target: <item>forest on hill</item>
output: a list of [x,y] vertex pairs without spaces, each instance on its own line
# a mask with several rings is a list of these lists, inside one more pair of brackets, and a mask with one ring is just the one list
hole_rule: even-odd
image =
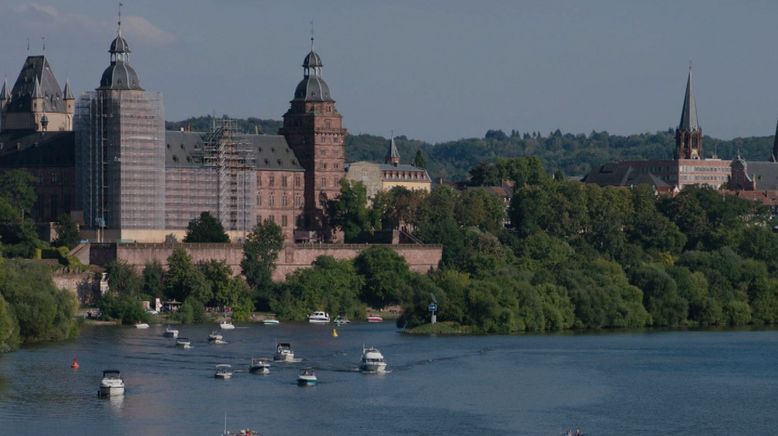
[[[668,159],[672,157],[675,142],[674,131],[670,129],[661,132],[636,134],[625,136],[593,131],[588,134],[563,133],[558,130],[550,133],[488,130],[482,138],[466,138],[432,144],[398,135],[395,139],[404,162],[412,162],[418,150],[422,153],[432,180],[443,179],[453,181],[467,180],[471,168],[480,162],[491,162],[499,158],[534,156],[540,159],[545,169],[552,173],[559,171],[568,176],[584,176],[591,168],[610,161],[632,159]],[[706,136],[703,143],[706,157],[715,155],[723,159],[732,159],[739,154],[747,160],[769,160],[772,150],[773,136],[736,138],[731,140],[722,140]],[[361,160],[382,161],[385,155],[388,138],[367,134],[351,134],[346,137],[346,160],[351,162]],[[282,121],[249,118],[237,120],[240,128],[247,133],[276,134]],[[190,118],[177,122],[168,122],[166,128],[176,130],[182,127],[198,131],[207,131],[212,124],[212,116]]]

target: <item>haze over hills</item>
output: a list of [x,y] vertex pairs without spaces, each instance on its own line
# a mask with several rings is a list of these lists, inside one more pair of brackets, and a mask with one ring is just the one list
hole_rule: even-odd
[[[549,172],[560,170],[567,176],[583,176],[593,167],[610,161],[634,159],[671,159],[675,142],[673,128],[662,132],[636,134],[624,136],[594,131],[588,134],[563,133],[558,130],[550,133],[490,130],[481,138],[466,138],[436,143],[431,143],[400,136],[394,137],[404,162],[412,162],[417,151],[421,150],[431,177],[436,181],[441,178],[453,181],[467,180],[470,169],[478,163],[503,157],[534,156],[540,158]],[[723,140],[704,136],[704,153],[706,157],[717,156],[722,159],[733,159],[739,154],[747,160],[769,160],[774,136],[755,136]],[[346,161],[368,160],[373,161],[382,161],[385,155],[388,138],[369,134],[351,134],[346,137]],[[237,120],[241,129],[248,133],[276,134],[281,125],[282,121],[253,118]],[[184,128],[196,131],[206,131],[211,127],[212,116],[201,116],[175,122],[166,122],[167,128],[173,130]]]

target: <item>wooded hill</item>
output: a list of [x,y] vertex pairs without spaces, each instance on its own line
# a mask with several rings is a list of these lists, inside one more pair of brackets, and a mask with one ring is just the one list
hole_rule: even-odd
[[[546,170],[553,173],[559,170],[567,176],[583,176],[593,167],[609,161],[633,159],[671,159],[675,144],[674,131],[669,129],[661,132],[635,134],[627,136],[612,135],[605,131],[586,134],[563,133],[558,130],[550,133],[488,130],[483,138],[466,138],[433,144],[400,136],[394,138],[404,162],[412,163],[417,151],[421,150],[432,180],[444,179],[454,181],[467,180],[470,168],[483,161],[492,161],[499,157],[507,158],[533,155],[542,161]],[[732,159],[739,154],[747,160],[768,160],[772,154],[773,136],[736,138],[732,140],[722,140],[706,136],[703,141],[706,158],[714,154],[723,159]],[[346,136],[346,161],[382,161],[385,155],[388,138],[367,134],[358,134]],[[238,119],[239,127],[248,133],[257,132],[275,134],[281,125],[280,121],[249,118]],[[212,116],[192,118],[178,122],[167,122],[167,128],[176,130],[182,127],[205,132],[212,124]]]

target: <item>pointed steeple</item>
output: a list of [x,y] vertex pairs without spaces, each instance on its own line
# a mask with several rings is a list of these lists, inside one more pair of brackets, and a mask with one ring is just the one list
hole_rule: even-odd
[[395,139],[392,133],[385,159],[385,164],[390,164],[395,166],[399,165],[400,161],[400,155],[397,147],[395,143]]
[[682,111],[681,119],[679,125],[679,129],[690,131],[699,129],[699,125],[697,115],[696,104],[692,86],[692,74],[691,65],[690,65],[687,82],[685,96]]
[[772,155],[771,160],[773,162],[778,162],[778,124],[777,122],[776,128],[776,132],[774,136],[774,142]]
[[67,100],[73,100],[74,98],[72,94],[71,88],[69,84],[69,79],[67,79],[63,91],[64,99]]
[[39,80],[37,76],[35,79],[34,86],[32,94],[32,99],[41,98],[41,99],[44,97],[41,88]]
[[0,91],[0,100],[5,100],[7,101],[11,99],[11,94],[6,79],[4,79],[2,88]]

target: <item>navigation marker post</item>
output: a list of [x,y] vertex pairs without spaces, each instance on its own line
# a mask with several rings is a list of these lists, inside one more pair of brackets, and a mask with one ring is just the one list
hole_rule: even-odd
[[436,312],[438,308],[437,304],[435,303],[431,303],[428,305],[428,309],[431,314],[431,324],[435,324],[436,322]]

